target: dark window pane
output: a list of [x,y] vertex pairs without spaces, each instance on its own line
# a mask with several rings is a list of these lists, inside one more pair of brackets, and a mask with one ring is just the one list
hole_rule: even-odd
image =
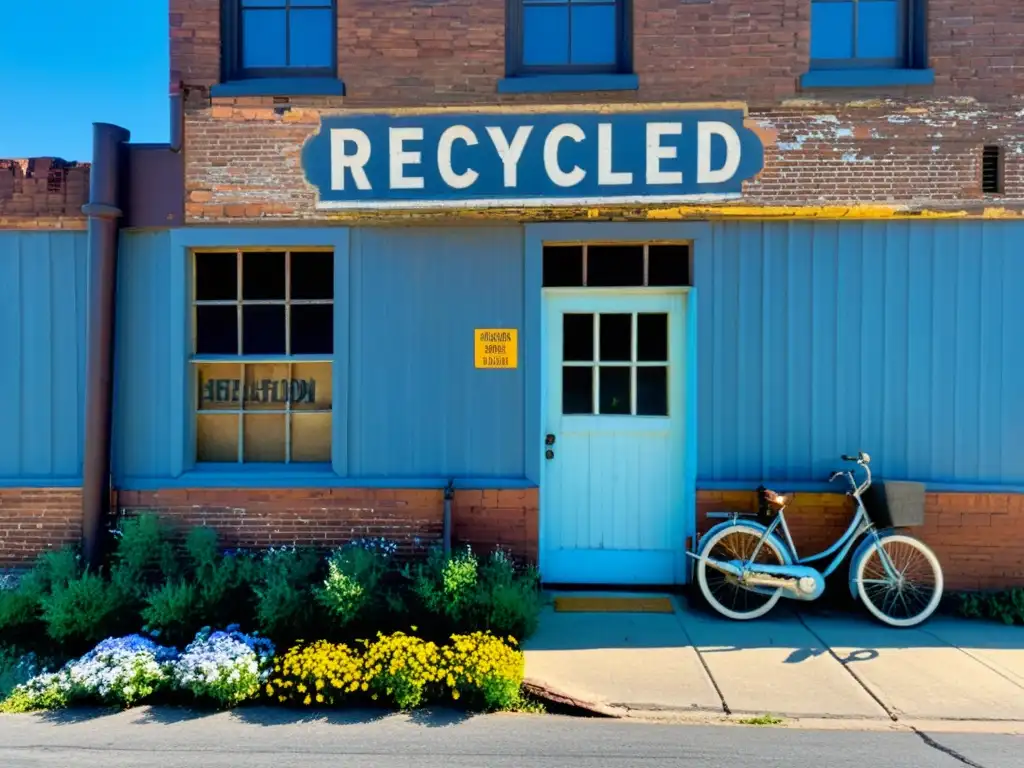
[[253,252],[243,254],[242,266],[243,278],[243,289],[242,294],[243,300],[285,300],[285,254],[278,252]]
[[333,305],[299,305],[292,307],[291,322],[291,354],[297,355],[312,354],[333,355]]
[[630,389],[630,367],[607,367],[601,366],[599,377],[599,414],[631,414]]
[[588,247],[587,270],[587,285],[599,287],[623,287],[643,285],[643,247],[631,245],[602,245]]
[[600,335],[599,350],[599,360],[604,361],[629,361],[631,357],[632,329],[632,316],[628,314],[600,314],[599,319],[599,331]]
[[243,308],[243,346],[242,353],[246,355],[273,355],[285,354],[285,307],[281,305],[248,305]]
[[545,65],[564,65],[569,63],[569,12],[568,5],[526,5],[523,10],[523,63],[528,66]]
[[564,366],[562,372],[562,400],[563,414],[593,414],[593,367],[578,367]]
[[853,2],[811,2],[811,59],[846,59],[853,57]]
[[689,245],[651,245],[648,251],[648,286],[680,287],[689,285]]
[[582,246],[546,246],[543,250],[543,287],[583,287],[583,251]]
[[572,10],[571,39],[571,63],[577,65],[614,65],[617,59],[616,42],[616,7],[614,3],[600,5],[573,5]]
[[222,354],[229,355],[239,354],[237,335],[237,306],[196,306],[196,353],[202,355]]
[[857,14],[857,23],[858,31],[856,44],[857,48],[856,54],[857,58],[882,59],[893,59],[899,56],[899,15],[898,0],[874,0],[870,2],[860,2]]
[[289,66],[298,67],[330,67],[333,63],[335,34],[331,9],[292,9],[289,21],[290,34]]
[[659,362],[668,360],[668,314],[638,314],[637,343],[638,353],[636,358],[640,361],[652,361]]
[[215,300],[237,300],[237,255],[233,253],[196,253],[195,258],[195,299],[200,301]]
[[637,414],[663,416],[668,414],[668,384],[667,367],[637,367]]
[[564,314],[563,319],[563,361],[592,361],[594,352],[593,314]]
[[334,294],[334,252],[310,252],[308,253],[291,253],[291,299],[332,299]]
[[286,25],[285,20],[286,12],[282,10],[255,9],[242,11],[242,67],[250,68],[282,67],[286,65]]

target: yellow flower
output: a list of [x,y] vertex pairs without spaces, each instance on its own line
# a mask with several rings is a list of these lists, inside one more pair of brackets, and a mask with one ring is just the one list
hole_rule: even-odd
[[316,700],[319,704],[324,702],[324,696],[321,694],[319,692],[316,696]]
[[308,705],[307,706],[311,704],[311,698],[308,694],[304,699],[303,701],[304,705]]
[[458,690],[453,690],[452,692],[452,696],[453,700],[457,700],[460,698],[460,694]]
[[301,693],[305,693],[307,690],[306,686],[304,684],[300,683],[301,684],[298,684],[296,688],[297,692]]
[[271,684],[267,684],[265,689],[268,696],[272,696],[274,693],[274,689],[272,685]]
[[361,691],[366,692],[368,689],[368,684],[365,682],[363,682],[360,687]]

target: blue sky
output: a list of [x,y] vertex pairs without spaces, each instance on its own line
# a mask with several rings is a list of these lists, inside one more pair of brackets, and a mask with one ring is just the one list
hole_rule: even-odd
[[167,0],[1,0],[0,5],[0,27],[3,31],[0,53],[0,158],[46,156],[83,161],[90,160],[92,122],[111,122],[130,129],[133,142],[164,142],[168,140],[169,33]]

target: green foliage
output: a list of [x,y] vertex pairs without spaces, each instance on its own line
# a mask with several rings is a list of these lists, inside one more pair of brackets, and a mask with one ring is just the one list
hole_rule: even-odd
[[446,559],[440,550],[431,551],[426,562],[418,565],[413,576],[413,591],[428,612],[447,619],[456,627],[460,627],[473,608],[478,577],[478,560],[468,547]]
[[518,572],[514,564],[500,549],[492,553],[481,569],[475,597],[474,627],[490,631],[499,636],[509,635],[522,639],[528,638],[536,630],[542,605],[539,574],[533,567]]
[[0,590],[0,643],[22,647],[40,646],[40,638],[46,637],[46,629],[42,614],[42,599],[55,588],[62,588],[79,577],[79,561],[74,549],[66,549],[45,552],[38,557],[32,570],[21,578],[16,588]]
[[313,595],[310,585],[319,566],[319,559],[315,551],[287,547],[268,550],[259,561],[253,583],[253,590],[256,600],[256,623],[261,633],[274,638],[294,639],[301,636],[312,621],[315,607]]
[[957,613],[967,618],[976,618],[1000,621],[1008,625],[1024,624],[1024,588],[1014,588],[997,592],[983,593],[961,593],[955,597]]
[[40,672],[38,659],[34,653],[22,654],[11,647],[0,647],[0,701],[6,698],[13,690],[17,686],[25,683]]
[[327,561],[327,573],[323,585],[314,589],[314,594],[319,602],[341,626],[349,625],[373,611],[387,608],[390,594],[382,590],[382,583],[389,570],[389,555],[384,552],[354,544],[332,552]]
[[165,642],[179,644],[188,638],[191,627],[198,621],[197,616],[202,612],[199,591],[195,583],[183,580],[173,580],[165,583],[148,594],[145,600],[146,604],[141,613],[141,618],[145,622],[144,630],[148,632],[158,631]]
[[152,588],[158,585],[167,577],[177,573],[179,566],[174,547],[167,530],[156,516],[148,514],[129,518],[122,521],[111,569],[111,580],[126,599],[141,602]]
[[118,615],[124,604],[124,598],[117,585],[107,581],[99,574],[87,571],[80,576],[63,584],[55,584],[52,590],[41,598],[42,615],[47,627],[47,632],[51,638],[69,648],[78,648],[92,645],[116,632]]
[[0,643],[18,645],[31,641],[32,637],[42,630],[40,611],[39,596],[34,590],[22,587],[0,591]]

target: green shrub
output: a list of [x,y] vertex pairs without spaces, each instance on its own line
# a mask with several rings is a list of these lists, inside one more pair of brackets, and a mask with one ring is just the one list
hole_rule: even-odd
[[446,558],[440,550],[433,550],[425,563],[417,564],[413,578],[413,591],[428,612],[446,619],[455,627],[461,626],[470,617],[475,603],[478,578],[478,560],[468,547]]
[[150,633],[157,632],[164,642],[179,644],[187,640],[195,624],[200,621],[197,617],[201,612],[199,592],[195,583],[183,580],[173,580],[168,582],[149,593],[145,599],[146,604],[141,613],[141,617],[144,622],[143,630]]
[[314,617],[315,602],[310,585],[321,563],[315,551],[288,547],[266,551],[256,566],[253,582],[256,604],[256,623],[261,633],[276,639],[292,640],[303,635]]
[[13,690],[17,686],[25,683],[40,672],[40,663],[35,653],[22,654],[14,649],[7,646],[7,648],[0,648],[0,701],[6,698]]
[[0,591],[0,643],[7,645],[24,645],[31,642],[43,628],[41,621],[39,595],[33,590],[20,587]]
[[500,550],[495,550],[481,567],[475,598],[473,623],[475,629],[488,630],[499,636],[512,636],[521,640],[528,638],[536,630],[542,605],[539,574],[533,567],[518,572],[513,562]]
[[176,575],[180,569],[179,561],[168,531],[155,515],[146,514],[122,520],[110,570],[111,579],[125,599],[140,603],[149,591],[163,582],[167,577]]
[[47,626],[47,632],[50,637],[67,648],[75,650],[92,645],[116,632],[119,622],[131,623],[133,616],[123,614],[124,598],[117,586],[107,581],[99,574],[88,571],[62,585],[55,585],[51,592],[41,597],[42,617]]
[[390,570],[391,558],[394,548],[386,543],[371,540],[354,542],[331,553],[327,560],[327,574],[322,586],[314,588],[315,596],[319,602],[342,627],[374,615],[378,618],[394,604],[387,599],[394,596],[384,588],[384,580]]
[[32,569],[20,579],[15,589],[0,590],[0,643],[11,646],[41,650],[47,629],[42,615],[42,599],[56,588],[62,588],[79,576],[79,561],[76,552],[69,548],[41,553]]
[[961,615],[968,618],[980,618],[1000,621],[1008,625],[1024,624],[1024,588],[1015,588],[997,592],[987,593],[962,593],[954,597],[957,612]]

